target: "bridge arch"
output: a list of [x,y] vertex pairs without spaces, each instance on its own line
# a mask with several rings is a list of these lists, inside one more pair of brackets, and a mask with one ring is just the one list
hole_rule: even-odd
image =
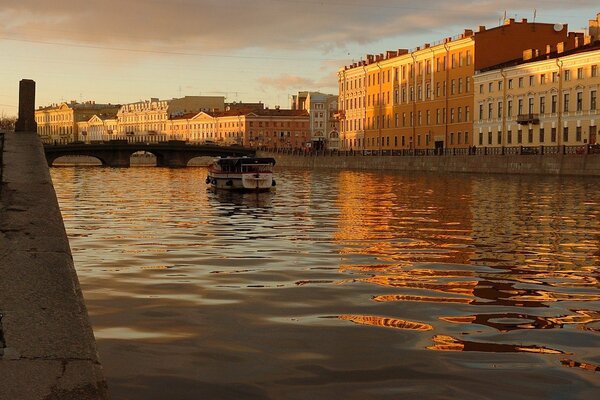
[[91,144],[79,143],[58,145],[46,144],[44,148],[48,164],[52,166],[54,160],[61,156],[72,155],[82,155],[95,157],[101,161],[103,166],[116,167],[129,167],[131,163],[131,157],[134,153],[142,151],[153,154],[156,158],[156,165],[160,167],[185,167],[189,165],[190,160],[200,156],[215,157],[220,156],[224,157],[231,156],[251,156],[255,155],[255,150],[238,146],[232,147],[225,146],[189,144],[181,141],[173,141],[154,143],[130,143],[125,140]]

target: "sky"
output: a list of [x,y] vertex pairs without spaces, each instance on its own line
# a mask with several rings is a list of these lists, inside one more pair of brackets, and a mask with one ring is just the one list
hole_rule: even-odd
[[19,79],[34,79],[37,87],[36,107],[70,100],[122,104],[156,97],[162,99],[196,95],[225,96],[227,101],[262,102],[269,106],[289,107],[291,94],[306,90],[337,94],[337,69],[372,54],[400,48],[412,48],[462,33],[465,28],[476,30],[479,25],[497,26],[504,17],[536,19],[537,22],[567,23],[571,31],[584,29],[600,10],[597,0],[543,0],[535,1],[511,0],[442,0],[405,1],[401,0],[122,0],[92,1],[88,0],[1,0],[0,5],[0,116],[17,115]]

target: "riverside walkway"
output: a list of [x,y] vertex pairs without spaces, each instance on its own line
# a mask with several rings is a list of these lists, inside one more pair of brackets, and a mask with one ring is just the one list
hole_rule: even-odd
[[50,176],[42,144],[35,132],[4,134],[4,144],[0,148],[0,340],[0,399],[23,400],[69,400],[108,399],[108,390],[98,358],[94,338],[81,292],[61,214]]

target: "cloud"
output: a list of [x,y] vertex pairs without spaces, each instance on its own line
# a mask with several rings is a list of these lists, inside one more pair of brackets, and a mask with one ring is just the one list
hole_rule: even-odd
[[286,74],[280,74],[282,75],[271,77],[266,77],[266,76],[258,78],[258,82],[260,86],[260,90],[267,93],[270,89],[274,89],[278,91],[291,92],[298,90],[321,90],[334,92],[337,91],[337,83],[335,75],[331,74],[325,76],[319,79],[312,79],[296,75]]
[[[367,2],[356,0],[213,0],[105,0],[98,2],[75,0],[3,0],[0,9],[0,32],[10,38],[68,42],[162,50],[183,49],[202,51],[261,50],[319,50],[323,52],[352,45],[369,43],[384,38],[424,32],[439,32],[441,37],[453,34],[443,27],[452,26],[472,27],[485,23],[497,22],[505,10],[523,10],[522,0],[501,1],[497,0],[422,0],[418,2],[391,0],[371,0]],[[581,0],[575,4],[557,0],[544,0],[544,9],[538,11],[538,21],[555,10],[554,17],[561,14],[556,10],[588,9],[597,6],[596,1]]]

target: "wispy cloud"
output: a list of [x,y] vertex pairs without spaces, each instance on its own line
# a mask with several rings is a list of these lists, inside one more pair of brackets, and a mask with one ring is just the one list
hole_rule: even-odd
[[[106,0],[99,2],[72,0],[3,0],[0,6],[0,32],[9,37],[22,39],[55,40],[83,43],[164,48],[183,48],[201,51],[256,49],[277,50],[320,50],[325,52],[333,48],[372,42],[383,38],[418,32],[445,31],[444,26],[472,27],[486,22],[495,21],[508,9],[509,15],[526,7],[532,12],[535,5],[524,6],[522,1],[478,0],[422,0],[418,2],[391,0],[373,0],[366,2],[355,0],[174,0]],[[582,0],[567,3],[562,0],[545,0],[538,11],[538,18],[543,19],[547,15],[559,15],[556,10],[568,10],[596,7],[597,1]]]

